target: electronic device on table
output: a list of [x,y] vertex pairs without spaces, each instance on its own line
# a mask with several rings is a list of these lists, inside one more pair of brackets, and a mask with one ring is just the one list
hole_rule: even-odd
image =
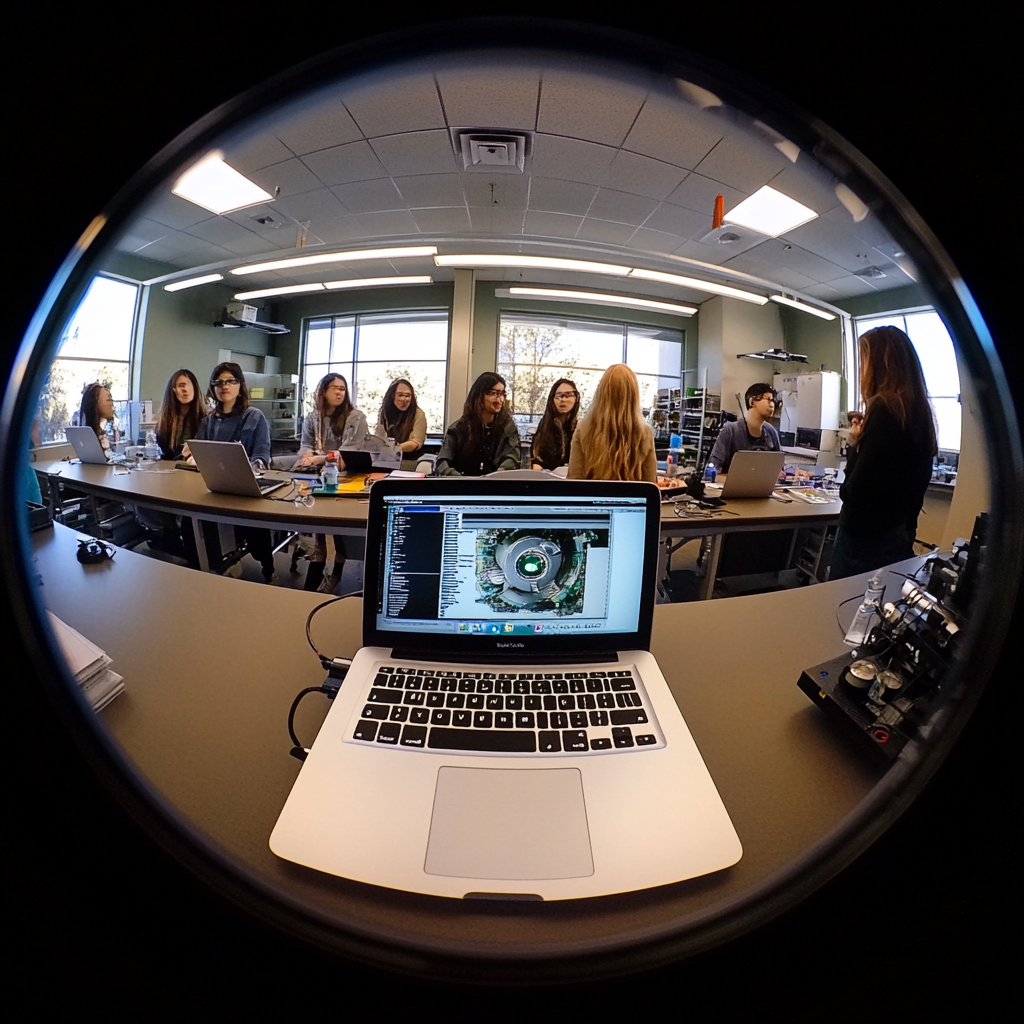
[[660,517],[659,492],[647,483],[562,481],[537,474],[537,481],[478,478],[384,479],[371,489],[364,578],[363,644],[304,763],[269,841],[275,855],[321,871],[381,886],[448,897],[559,899],[600,896],[667,884],[726,868],[739,860],[742,850],[731,820],[650,649]]
[[253,469],[243,443],[193,439],[188,442],[189,449],[208,489],[212,492],[260,498],[289,483],[289,479],[271,478],[257,474]]
[[756,498],[768,498],[778,484],[779,476],[782,471],[786,455],[781,452],[755,451],[740,450],[734,453],[720,495],[721,499]]
[[123,457],[115,456],[111,451],[111,459],[108,458],[95,431],[89,426],[70,426],[65,428],[65,435],[74,448],[77,456],[82,463],[89,464],[107,465],[112,462],[123,461]]
[[899,599],[878,609],[879,624],[874,627],[865,642],[845,655],[803,671],[797,685],[812,700],[843,725],[863,735],[886,762],[895,759],[909,742],[920,737],[937,709],[943,681],[971,607],[975,579],[986,555],[987,513],[980,514],[969,542],[957,542],[949,559],[931,556],[914,579],[904,580]]

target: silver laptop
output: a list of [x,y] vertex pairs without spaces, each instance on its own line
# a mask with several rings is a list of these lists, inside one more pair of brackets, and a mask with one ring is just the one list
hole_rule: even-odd
[[211,492],[260,498],[289,483],[287,479],[264,477],[255,473],[242,443],[204,440],[192,440],[187,444],[206,485]]
[[119,461],[119,457],[115,457],[111,451],[112,458],[108,460],[96,433],[90,426],[70,426],[65,428],[65,434],[68,440],[73,446],[78,457],[82,463],[105,465],[113,461]]
[[724,499],[745,498],[768,498],[776,487],[785,461],[785,452],[738,451],[733,455],[720,496]]
[[536,482],[495,478],[382,479],[371,488],[364,575],[363,642],[274,827],[269,846],[277,856],[321,871],[379,886],[449,897],[560,899],[600,896],[667,884],[727,868],[741,857],[740,840],[649,647],[653,615],[660,517],[659,493],[648,483],[562,481],[537,474]]

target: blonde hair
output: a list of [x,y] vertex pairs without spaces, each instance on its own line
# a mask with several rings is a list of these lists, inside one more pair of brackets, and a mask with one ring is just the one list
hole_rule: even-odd
[[635,373],[626,364],[615,364],[606,370],[597,386],[587,417],[586,449],[583,453],[583,478],[590,479],[639,481],[643,479],[643,467],[645,456],[645,440],[651,439],[651,431],[641,415],[639,387]]

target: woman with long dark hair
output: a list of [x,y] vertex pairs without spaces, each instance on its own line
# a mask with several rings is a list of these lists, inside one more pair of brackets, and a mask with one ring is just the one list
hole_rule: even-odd
[[115,413],[111,392],[106,385],[97,382],[86,386],[83,392],[79,415],[79,425],[89,427],[95,432],[107,460],[111,458],[110,438],[107,428],[107,424],[113,424]]
[[183,449],[187,441],[198,436],[199,426],[207,414],[198,380],[191,370],[183,368],[174,372],[167,381],[156,432],[162,459],[169,461],[179,461],[184,458]]
[[[320,381],[314,394],[314,407],[304,420],[299,455],[293,468],[297,470],[322,466],[326,460],[326,452],[361,443],[368,434],[366,416],[353,406],[345,377],[337,373],[328,373]],[[347,558],[344,537],[334,534],[335,559],[330,572],[326,572],[327,548],[327,535],[314,535],[314,551],[308,565],[304,586],[304,590],[333,593],[341,578]]]
[[505,378],[494,372],[484,372],[473,383],[465,402],[463,416],[448,428],[435,465],[437,475],[481,476],[499,470],[514,470],[520,468],[521,459],[519,434],[508,408]]
[[571,379],[561,378],[551,386],[543,416],[533,436],[531,459],[533,469],[554,470],[569,463],[572,438],[576,428],[579,407],[579,393]]
[[920,362],[907,334],[894,326],[883,326],[867,332],[859,339],[860,383],[865,406],[863,417],[853,420],[844,481],[839,491],[843,503],[829,573],[830,580],[852,576],[912,557],[918,519],[937,450],[935,427]]
[[392,439],[403,453],[412,453],[422,448],[426,437],[427,426],[425,413],[418,407],[414,390],[410,382],[403,378],[392,382],[384,397],[378,419],[376,435]]
[[624,364],[616,364],[607,369],[599,382],[587,415],[576,430],[571,445],[568,476],[572,479],[655,481],[657,468],[653,432],[642,416],[638,381],[634,372]]

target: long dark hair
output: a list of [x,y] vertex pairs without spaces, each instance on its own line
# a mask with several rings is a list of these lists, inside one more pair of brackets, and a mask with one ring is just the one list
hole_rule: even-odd
[[215,367],[211,375],[208,394],[216,403],[218,413],[223,413],[221,403],[216,394],[214,383],[221,373],[228,372],[240,382],[239,396],[232,409],[232,415],[243,413],[249,406],[249,391],[241,367],[236,362],[222,362]]
[[99,414],[97,409],[100,392],[104,390],[109,391],[109,386],[102,383],[96,382],[86,386],[82,395],[79,418],[80,425],[91,427],[98,437],[101,431]]
[[314,406],[320,422],[327,415],[326,408],[326,391],[332,380],[339,379],[345,386],[345,399],[330,416],[331,431],[337,436],[341,434],[348,416],[354,410],[348,383],[345,377],[339,373],[331,372],[324,376],[318,384],[314,396]]
[[[467,433],[467,442],[471,445],[477,445],[482,438],[484,425],[481,415],[486,392],[493,389],[498,382],[507,388],[506,380],[500,375],[493,372],[483,372],[473,383],[465,401],[463,413],[463,420]],[[504,427],[511,418],[506,397],[501,409],[495,416],[492,424],[493,428]]]
[[[401,378],[392,382],[384,397],[380,411],[379,418],[389,435],[400,445],[408,440],[415,420],[418,407],[414,388],[407,379]],[[409,407],[403,412],[398,409],[395,403],[395,397],[397,389],[401,384],[408,387],[412,395]]]
[[886,406],[909,434],[918,448],[932,455],[937,453],[936,432],[923,374],[918,356],[908,336],[896,326],[887,325],[870,330],[859,338],[859,348],[861,375],[861,389],[865,402],[864,429],[867,429],[873,407],[880,403]]
[[[551,386],[544,413],[534,435],[533,444],[534,461],[541,463],[554,463],[554,469],[561,463],[563,450],[567,450],[576,427],[579,408],[579,393],[573,381],[562,377]],[[558,414],[555,404],[555,393],[564,385],[568,385],[575,393],[575,403],[563,423],[558,418]]]
[[[173,451],[179,436],[186,440],[196,437],[199,425],[205,415],[205,408],[199,383],[195,375],[188,368],[181,368],[170,376],[166,385],[157,428],[157,439],[162,452],[169,453]],[[184,408],[177,396],[175,386],[179,379],[184,376],[189,380],[193,388],[193,400]]]

